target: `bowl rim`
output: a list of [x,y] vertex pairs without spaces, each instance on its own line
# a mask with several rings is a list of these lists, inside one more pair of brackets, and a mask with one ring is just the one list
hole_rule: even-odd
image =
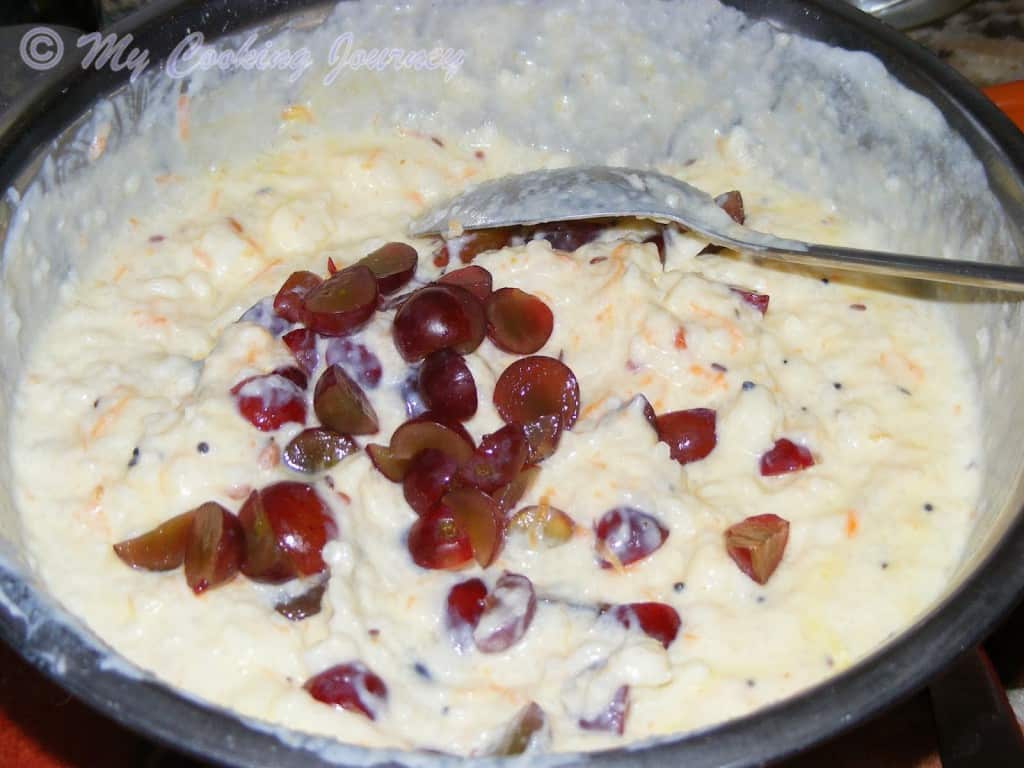
[[[952,660],[978,643],[1019,600],[1024,584],[1024,519],[1019,510],[997,543],[968,577],[912,626],[845,671],[791,697],[747,715],[680,736],[661,737],[601,752],[556,754],[532,760],[531,764],[739,766],[764,763],[796,754],[846,730],[915,693]],[[230,765],[278,767],[397,764],[407,761],[441,760],[440,756],[356,747],[261,724],[178,691],[150,676],[104,658],[111,649],[83,634],[74,621],[54,620],[48,598],[28,578],[0,569],[0,637],[52,680],[110,718],[159,742],[204,759]],[[993,191],[1020,233],[1024,228],[1024,137],[1000,111],[964,78],[916,43],[840,0],[722,0],[753,19],[759,19],[826,44],[875,54],[899,81],[936,104],[983,164]],[[44,147],[99,97],[125,84],[130,72],[85,71],[72,55],[0,116],[0,181],[6,189],[44,151]],[[211,0],[157,0],[108,29],[122,35],[130,32],[160,60],[179,42],[184,28],[208,30],[210,40],[299,11],[333,5],[335,0]],[[460,765],[504,764],[506,759],[450,757]],[[315,750],[335,745],[340,762]],[[274,734],[291,734],[290,745]]]

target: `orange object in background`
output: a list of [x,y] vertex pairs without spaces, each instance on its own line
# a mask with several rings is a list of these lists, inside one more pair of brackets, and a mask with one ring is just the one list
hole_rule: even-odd
[[1024,79],[1012,82],[993,86],[983,89],[984,93],[1024,132]]

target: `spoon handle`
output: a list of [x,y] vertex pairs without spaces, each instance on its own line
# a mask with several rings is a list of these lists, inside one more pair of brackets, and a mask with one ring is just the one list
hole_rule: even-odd
[[761,257],[816,267],[846,268],[860,272],[970,286],[1001,289],[1022,292],[1024,288],[1024,267],[896,254],[886,254],[864,250],[816,244],[808,244],[806,251],[794,251],[773,247],[756,248],[755,253]]

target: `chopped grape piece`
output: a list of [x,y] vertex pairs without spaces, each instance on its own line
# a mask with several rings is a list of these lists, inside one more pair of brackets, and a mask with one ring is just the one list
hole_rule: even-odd
[[603,568],[628,566],[648,556],[660,548],[670,533],[655,517],[632,507],[620,506],[605,513],[598,522],[595,529],[597,548]]
[[286,423],[292,422],[303,424],[306,418],[306,395],[302,388],[290,377],[277,372],[246,378],[234,386],[230,392],[235,396],[237,407],[241,415],[261,431],[274,431]]
[[239,520],[229,511],[215,502],[206,502],[193,511],[193,520],[185,552],[184,569],[187,585],[198,595],[211,588],[217,587],[233,579],[239,570],[244,552],[244,534]]
[[364,265],[355,265],[337,272],[305,296],[302,311],[302,321],[311,329],[324,336],[343,336],[351,333],[364,324],[376,310],[378,295],[377,281],[372,271]]
[[461,286],[446,284],[434,284],[416,291],[404,302],[395,315],[393,326],[393,337],[397,349],[406,362],[415,362],[440,349],[450,348],[463,354],[468,354],[477,348],[483,339],[486,331],[486,320],[483,305],[473,294]]
[[368,267],[376,276],[379,293],[383,295],[393,293],[408,283],[412,278],[415,272],[418,260],[417,251],[410,245],[400,242],[389,242],[360,260],[358,264]]
[[251,493],[238,514],[244,531],[246,551],[241,570],[251,580],[269,583],[281,583],[294,578],[313,575],[326,569],[321,553],[325,544],[337,535],[336,525],[326,505],[311,486],[294,482],[280,482]]
[[466,233],[462,236],[447,243],[445,248],[450,251],[457,249],[457,255],[464,264],[468,264],[478,255],[488,251],[499,250],[511,244],[517,234],[518,230],[510,227],[479,230]]
[[546,415],[555,415],[559,417],[561,429],[570,429],[578,418],[580,397],[579,388],[575,377],[568,367],[555,358],[543,356],[530,356],[513,362],[501,375],[496,384],[493,398],[499,414],[508,423],[517,422],[524,425]]
[[497,491],[493,495],[503,516],[509,514],[532,486],[540,472],[540,468],[535,466],[527,466],[522,469],[512,481]]
[[291,274],[276,294],[273,303],[273,308],[278,315],[292,323],[302,322],[304,318],[303,307],[305,297],[314,289],[320,286],[323,281],[318,275],[308,271],[298,271]]
[[532,582],[524,575],[506,572],[501,575],[488,595],[484,611],[473,633],[474,640],[478,649],[484,653],[500,653],[511,647],[522,639],[532,623],[536,609],[536,596]]
[[460,465],[464,463],[473,455],[474,446],[467,434],[461,433],[450,425],[442,424],[423,415],[404,423],[396,429],[391,438],[390,445],[391,454],[398,459],[409,460],[422,451],[431,448],[444,452],[455,460]]
[[629,699],[629,686],[624,685],[617,689],[612,699],[604,709],[592,718],[580,718],[579,727],[585,730],[606,731],[615,733],[619,735],[623,734],[630,704]]
[[489,271],[477,265],[471,265],[447,273],[439,278],[438,282],[442,284],[457,285],[466,289],[482,302],[485,302],[492,291],[493,279]]
[[403,479],[403,492],[405,499],[412,509],[421,515],[429,511],[448,490],[458,469],[458,463],[444,452],[433,448],[428,448],[416,454],[409,463]]
[[544,414],[532,420],[523,423],[522,428],[527,441],[527,462],[531,464],[539,463],[553,455],[559,444],[562,432],[562,424],[560,415],[552,414]]
[[459,478],[463,483],[490,493],[511,482],[526,463],[528,447],[522,428],[516,424],[508,424],[495,432],[482,437],[479,445],[472,456],[459,470]]
[[377,444],[368,444],[365,449],[376,469],[387,478],[394,482],[402,482],[407,471],[411,459],[402,459],[395,457],[390,447]]
[[363,386],[372,389],[379,385],[382,375],[382,366],[378,357],[374,354],[364,345],[347,338],[336,338],[328,342],[325,351],[326,366],[339,365]]
[[306,682],[304,687],[315,700],[361,714],[374,721],[378,713],[386,703],[388,692],[384,681],[361,662],[351,662],[334,666],[318,674]]
[[656,417],[655,424],[659,440],[669,445],[671,457],[681,465],[700,460],[708,456],[717,444],[716,427],[716,411],[704,408],[670,412]]
[[494,756],[511,756],[520,755],[530,751],[538,751],[544,747],[540,742],[546,741],[545,734],[547,719],[543,709],[534,702],[530,702],[519,711],[510,723],[505,733],[488,753]]
[[410,418],[414,418],[424,413],[428,409],[423,400],[422,394],[419,390],[418,375],[418,371],[411,369],[400,385],[400,394],[402,398],[406,414]]
[[442,500],[442,505],[450,510],[459,527],[465,532],[469,539],[474,557],[484,569],[494,561],[503,543],[503,533],[502,517],[497,503],[488,495],[474,488],[459,488],[445,494]]
[[760,457],[760,475],[765,476],[775,476],[803,470],[816,464],[811,453],[806,447],[798,445],[786,438],[778,439],[771,449]]
[[618,622],[628,629],[638,628],[646,634],[659,642],[667,649],[676,638],[681,624],[680,618],[675,609],[665,603],[653,602],[643,602],[616,606],[612,611],[613,615]]
[[299,328],[286,333],[281,340],[288,346],[298,364],[307,375],[312,373],[318,365],[318,355],[316,345],[317,336],[314,332],[306,328]]
[[472,417],[477,409],[477,388],[472,374],[463,357],[450,349],[442,349],[431,353],[424,361],[419,371],[418,388],[427,407],[432,411],[451,419],[464,421]]
[[468,534],[457,522],[451,509],[441,503],[415,521],[409,531],[407,545],[413,561],[422,568],[435,570],[460,568],[473,558],[473,548]]
[[538,225],[527,232],[528,240],[545,240],[556,250],[571,252],[596,239],[604,229],[614,222],[607,220],[584,220],[553,222]]
[[339,433],[351,435],[363,435],[376,433],[380,428],[376,413],[361,387],[338,365],[332,365],[324,371],[317,383],[314,394],[314,408],[317,418],[327,427]]
[[272,370],[272,374],[281,376],[287,379],[303,390],[307,389],[308,383],[308,377],[304,371],[298,366],[283,366]]
[[508,521],[508,533],[519,533],[527,536],[531,548],[552,548],[568,542],[572,537],[575,530],[575,524],[569,515],[544,501],[540,505],[528,506],[520,510]]
[[782,559],[788,539],[789,527],[788,521],[773,514],[764,514],[750,517],[728,528],[725,533],[725,537],[727,552],[740,569],[758,584],[765,584],[774,572]]
[[321,581],[304,592],[287,600],[275,603],[275,611],[291,621],[300,621],[320,613],[322,606],[322,599],[327,587],[326,579]]
[[445,622],[455,642],[456,648],[461,652],[469,648],[472,643],[472,631],[477,625],[486,606],[487,588],[482,579],[474,578],[459,583],[452,587],[447,597]]
[[152,571],[168,571],[176,569],[183,564],[193,520],[193,512],[189,511],[171,518],[150,531],[132,539],[113,544],[114,553],[125,563],[133,568]]
[[745,224],[745,207],[741,193],[737,190],[732,190],[715,197],[716,204],[726,212],[737,224]]
[[759,311],[762,316],[766,314],[770,300],[770,296],[753,291],[732,286],[731,290],[740,296],[743,301]]
[[238,322],[249,322],[265,328],[268,333],[275,337],[279,336],[287,330],[290,324],[288,320],[282,317],[274,311],[274,297],[267,297],[257,302],[251,307],[239,318]]
[[303,430],[287,444],[282,453],[283,463],[292,470],[305,473],[317,473],[328,469],[359,449],[353,438],[325,427],[316,427]]
[[507,352],[526,355],[535,353],[542,348],[551,336],[554,320],[551,309],[539,298],[516,288],[505,287],[494,292],[488,297],[485,307],[488,324],[487,333],[492,342],[501,349]]

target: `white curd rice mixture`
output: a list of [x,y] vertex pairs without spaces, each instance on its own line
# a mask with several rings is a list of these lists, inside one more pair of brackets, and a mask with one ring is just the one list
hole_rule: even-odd
[[[205,171],[158,177],[167,197],[145,216],[112,222],[110,240],[98,252],[83,254],[27,364],[18,394],[10,453],[30,561],[51,592],[123,656],[173,685],[247,716],[356,744],[478,755],[601,749],[735,718],[806,688],[852,665],[914,621],[944,590],[963,551],[978,491],[975,384],[941,304],[907,295],[891,284],[764,263],[714,247],[688,233],[649,222],[619,221],[418,239],[405,235],[410,219],[476,182],[514,172],[573,164],[573,156],[527,148],[495,133],[427,135],[379,121],[373,131],[335,135],[320,131],[316,105],[297,104],[283,113],[276,147]],[[743,141],[755,124],[727,133],[696,162],[658,168],[712,192],[730,215],[766,232],[821,242],[886,247],[881,231],[785,184],[756,164]]]

